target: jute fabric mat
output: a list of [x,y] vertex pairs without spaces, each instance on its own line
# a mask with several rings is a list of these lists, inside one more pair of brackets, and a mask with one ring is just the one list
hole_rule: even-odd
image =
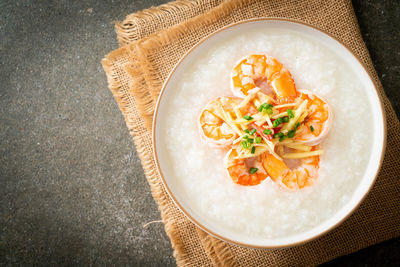
[[[125,46],[110,53],[102,61],[108,80],[110,88],[124,116],[128,127],[133,138],[154,198],[158,204],[166,231],[170,239],[178,265],[258,266],[273,265],[285,266],[300,265],[316,265],[345,254],[351,253],[367,246],[398,236],[400,232],[400,214],[398,210],[400,191],[399,185],[400,161],[398,156],[400,144],[400,124],[383,90],[361,36],[355,15],[350,0],[344,0],[248,1],[242,0],[222,2],[209,0],[197,1],[178,1],[131,15],[123,22],[116,25],[117,33],[120,44]],[[297,247],[275,250],[250,249],[230,244],[210,236],[191,223],[173,203],[169,197],[156,170],[151,141],[151,123],[155,104],[162,85],[171,70],[184,53],[205,36],[224,26],[238,21],[260,17],[278,17],[291,18],[312,24],[332,34],[347,45],[366,65],[378,86],[387,116],[387,147],[382,167],[374,187],[357,211],[338,227],[322,237]]]

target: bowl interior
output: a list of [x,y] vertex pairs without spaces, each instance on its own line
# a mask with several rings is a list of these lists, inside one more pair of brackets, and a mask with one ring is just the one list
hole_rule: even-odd
[[[341,222],[355,210],[368,192],[374,182],[380,166],[383,155],[385,142],[385,121],[383,108],[375,84],[363,65],[347,48],[330,36],[316,29],[306,25],[287,20],[267,19],[249,21],[229,26],[221,30],[205,39],[192,49],[188,53],[176,66],[165,83],[157,105],[154,121],[153,135],[154,151],[158,167],[168,192],[179,208],[195,223],[204,230],[213,235],[229,242],[251,247],[273,248],[277,247],[292,246],[314,238],[330,230]],[[351,198],[334,216],[308,231],[294,235],[271,239],[251,237],[239,232],[231,231],[221,226],[208,221],[206,217],[193,207],[190,199],[184,191],[183,187],[176,183],[171,166],[174,162],[169,159],[162,136],[169,127],[168,122],[167,106],[172,95],[171,93],[177,85],[177,78],[184,73],[185,69],[190,66],[192,60],[201,53],[207,50],[211,50],[216,43],[230,36],[256,28],[265,29],[269,28],[296,31],[306,35],[325,45],[335,52],[359,77],[372,108],[370,116],[375,125],[371,142],[371,151],[367,168]]]

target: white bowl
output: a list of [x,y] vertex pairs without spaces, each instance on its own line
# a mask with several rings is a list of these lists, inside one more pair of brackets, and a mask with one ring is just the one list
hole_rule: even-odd
[[[277,248],[294,246],[314,239],[326,233],[336,227],[355,211],[372,187],[382,162],[386,143],[386,124],[383,106],[378,93],[377,87],[365,66],[346,46],[329,34],[309,25],[291,20],[271,18],[273,19],[256,19],[245,21],[230,25],[219,30],[204,39],[186,53],[171,72],[164,84],[157,103],[153,123],[153,143],[154,155],[159,173],[167,191],[179,209],[194,223],[203,230],[216,237],[231,243],[252,248]],[[288,237],[284,237],[271,240],[267,239],[247,236],[241,233],[229,231],[223,227],[212,225],[207,221],[206,217],[196,211],[191,202],[183,197],[182,188],[172,179],[173,175],[168,157],[165,146],[162,140],[163,130],[166,112],[166,104],[171,96],[172,91],[177,78],[196,55],[203,51],[212,49],[214,44],[232,34],[239,33],[256,27],[286,29],[297,31],[309,36],[321,43],[329,47],[338,54],[359,77],[363,84],[368,98],[372,106],[371,118],[376,128],[372,129],[374,138],[371,142],[371,152],[368,166],[359,184],[348,203],[329,219],[325,221],[308,231]]]

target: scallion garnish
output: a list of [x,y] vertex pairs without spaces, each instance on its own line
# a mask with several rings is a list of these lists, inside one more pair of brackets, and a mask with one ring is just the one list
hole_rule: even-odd
[[245,133],[249,133],[249,129],[245,129],[244,131]]
[[258,168],[251,167],[249,171],[250,174],[253,174],[258,171]]
[[272,109],[271,108],[269,109],[265,109],[263,112],[267,113],[268,115],[272,115],[273,113]]
[[300,125],[300,123],[296,123],[294,129],[296,130]]
[[249,133],[251,135],[253,135],[256,131],[256,129],[252,129]]
[[254,118],[248,115],[246,115],[242,117],[247,120],[251,120]]
[[250,143],[254,143],[254,139],[250,138],[249,138],[246,140]]
[[280,132],[276,134],[275,133],[274,138],[280,138],[284,136],[285,135],[281,132]]
[[288,137],[284,135],[280,137],[279,140],[280,141],[282,141]]
[[266,113],[269,115],[271,115],[273,113],[272,109],[273,105],[267,103],[263,103],[263,104],[259,106],[258,110],[261,112]]
[[249,142],[248,142],[244,140],[242,142],[241,140],[241,145],[243,149],[247,149],[249,145]]
[[291,109],[287,109],[288,117],[290,118],[294,118],[294,114],[292,110]]
[[284,117],[283,116],[282,121],[285,123],[289,122],[289,117]]
[[273,105],[272,104],[264,103],[260,105],[258,109],[260,112],[265,109],[265,110],[268,109],[272,109]]
[[248,139],[248,135],[245,135],[244,134],[243,139]]
[[261,137],[257,136],[255,139],[256,144],[257,143],[261,143],[262,139]]
[[291,130],[287,133],[287,137],[292,138],[295,136],[295,132],[297,132],[295,130]]
[[267,135],[273,134],[271,133],[273,132],[269,129],[265,129],[264,131],[263,129],[263,133]]
[[283,121],[283,119],[281,118],[277,118],[277,119],[273,121],[273,126],[274,128],[280,125]]
[[310,128],[311,132],[315,132],[313,131],[315,130],[313,126],[311,124]]
[[254,154],[255,153],[255,149],[257,149],[253,146],[251,150],[251,154]]

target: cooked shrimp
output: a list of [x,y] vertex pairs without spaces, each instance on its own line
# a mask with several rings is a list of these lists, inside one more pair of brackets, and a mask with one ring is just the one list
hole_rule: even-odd
[[224,165],[227,171],[227,175],[231,178],[234,183],[241,185],[248,186],[252,186],[257,185],[267,178],[267,174],[264,169],[260,160],[260,157],[242,158],[237,159],[238,153],[237,148],[232,148],[226,155],[224,162]]
[[326,101],[321,97],[316,94],[306,90],[301,90],[300,98],[303,100],[308,100],[307,107],[309,114],[305,117],[304,121],[301,125],[297,130],[294,139],[295,140],[311,146],[319,144],[327,134],[330,128],[332,120],[333,114],[330,107]]
[[[265,170],[273,181],[277,183],[281,186],[286,189],[297,190],[313,184],[318,178],[319,160],[320,160],[319,155],[298,159],[294,164],[297,167],[291,168],[283,161],[277,158],[271,154],[265,153],[262,160],[262,164]],[[292,164],[293,166],[293,162],[289,162]]]
[[231,76],[231,88],[234,95],[240,97],[244,97],[248,94],[249,90],[258,87],[268,94],[272,94],[277,101],[277,103],[288,103],[294,100],[297,94],[293,78],[290,73],[276,58],[266,55],[249,55],[239,61],[239,63],[233,68]]
[[235,97],[220,97],[208,103],[202,110],[199,117],[198,124],[201,136],[206,143],[213,147],[223,148],[231,145],[237,135],[234,128],[225,122],[223,112],[233,113],[233,107],[238,104],[243,100]]
[[235,184],[247,186],[258,185],[269,176],[275,182],[284,188],[292,190],[297,190],[313,184],[318,178],[320,156],[325,152],[317,147],[329,130],[332,119],[332,112],[330,107],[323,98],[311,92],[304,90],[297,91],[291,74],[277,59],[266,55],[249,55],[239,61],[232,72],[231,88],[236,97],[220,97],[208,103],[201,112],[198,122],[202,138],[211,146],[222,148],[227,147],[231,148],[226,155],[224,162],[227,174]]

